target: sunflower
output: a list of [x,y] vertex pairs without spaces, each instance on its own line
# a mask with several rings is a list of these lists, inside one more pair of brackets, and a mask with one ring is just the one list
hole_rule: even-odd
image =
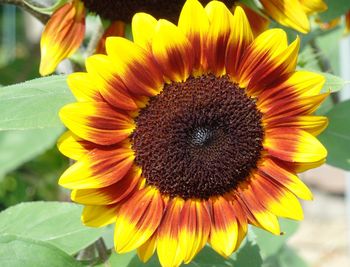
[[227,257],[239,247],[247,232],[247,225],[251,224],[276,234],[280,234],[278,216],[299,220],[304,217],[298,198],[309,200],[313,198],[311,193],[295,173],[319,166],[325,162],[327,151],[315,137],[327,126],[327,117],[312,115],[328,94],[319,94],[325,79],[318,74],[295,70],[299,45],[299,38],[288,45],[285,32],[280,29],[268,30],[254,38],[247,18],[242,8],[237,7],[233,15],[222,2],[212,1],[204,7],[196,0],[187,0],[182,10],[178,25],[162,19],[158,20],[146,13],[137,13],[132,20],[133,42],[121,37],[109,37],[106,41],[107,55],[93,55],[86,60],[87,72],[70,74],[67,82],[78,101],[61,108],[60,117],[69,130],[58,140],[58,149],[76,162],[63,173],[59,181],[60,185],[73,190],[71,196],[72,200],[85,206],[82,215],[82,223],[95,228],[115,223],[115,249],[119,254],[137,249],[140,260],[147,261],[156,250],[162,266],[179,266],[182,262],[189,263],[207,242],[220,254]]

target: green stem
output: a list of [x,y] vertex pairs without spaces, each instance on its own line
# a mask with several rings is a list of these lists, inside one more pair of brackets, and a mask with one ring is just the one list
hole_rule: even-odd
[[108,260],[109,256],[108,250],[102,238],[99,238],[95,243],[96,248],[100,259],[104,262],[106,262]]

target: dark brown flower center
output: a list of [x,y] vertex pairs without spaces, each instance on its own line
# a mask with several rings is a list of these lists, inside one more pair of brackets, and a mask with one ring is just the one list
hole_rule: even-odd
[[[176,23],[181,10],[186,0],[172,0],[168,1],[162,0],[82,0],[87,8],[91,11],[96,13],[102,17],[113,21],[116,20],[121,20],[125,22],[130,22],[134,14],[138,12],[145,12],[150,14],[157,18],[164,18]],[[233,0],[225,0],[221,2],[224,2],[229,7],[231,7],[235,1]],[[206,5],[210,0],[202,0],[201,3]]]
[[261,123],[262,114],[257,108],[254,100],[246,95],[244,90],[229,80],[227,76],[218,78],[213,75],[206,75],[196,78],[191,77],[184,82],[167,84],[159,95],[151,98],[147,106],[141,110],[136,120],[136,128],[131,137],[132,142],[136,157],[136,164],[142,167],[143,175],[149,185],[154,185],[164,194],[185,198],[199,198],[206,199],[212,196],[221,195],[236,188],[238,184],[247,179],[252,170],[256,168],[261,155],[264,132]]

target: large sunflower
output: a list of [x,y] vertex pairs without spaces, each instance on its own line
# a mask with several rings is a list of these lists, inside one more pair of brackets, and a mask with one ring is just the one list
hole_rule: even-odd
[[[112,22],[105,32],[98,45],[96,51],[101,53],[105,53],[104,41],[109,36],[124,36],[125,24],[130,22],[133,15],[137,12],[146,12],[158,18],[162,17],[167,19],[174,23],[178,21],[178,17],[182,6],[186,0],[174,0],[170,1],[160,0],[134,0],[130,1],[112,0],[67,0],[67,3],[55,11],[53,15],[47,24],[41,38],[41,56],[40,71],[41,75],[47,75],[53,72],[61,61],[75,53],[80,46],[84,38],[86,9],[90,12],[97,14],[102,18]],[[305,33],[310,30],[308,15],[317,12],[324,11],[327,7],[322,0],[260,0],[263,8],[261,11],[283,25],[293,28],[301,32]],[[237,5],[241,6],[245,11],[251,24],[254,36],[258,34],[268,27],[269,23],[268,19],[242,3],[238,0],[222,0],[233,11]],[[203,4],[207,4],[210,0],[199,0]]]
[[325,161],[327,151],[315,137],[327,126],[327,118],[312,115],[328,94],[319,94],[325,79],[321,76],[307,71],[295,71],[299,44],[299,39],[288,45],[285,32],[279,29],[269,30],[254,38],[244,11],[238,6],[233,15],[222,2],[212,1],[205,8],[196,0],[188,0],[184,6],[177,26],[166,20],[158,20],[145,13],[137,13],[132,20],[133,42],[120,37],[109,37],[106,43],[107,55],[93,55],[86,60],[87,73],[74,73],[69,76],[68,83],[78,101],[61,108],[60,117],[69,130],[59,139],[58,146],[62,153],[76,161],[60,178],[59,184],[72,190],[72,200],[85,205],[82,218],[84,224],[95,227],[115,223],[115,248],[120,254],[136,249],[141,259],[146,262],[156,249],[162,266],[177,266],[191,261],[207,242],[221,255],[228,256],[239,247],[246,234],[249,223],[278,235],[280,231],[277,216],[300,220],[303,216],[298,198],[309,200],[313,195],[297,176],[297,172],[319,166]]

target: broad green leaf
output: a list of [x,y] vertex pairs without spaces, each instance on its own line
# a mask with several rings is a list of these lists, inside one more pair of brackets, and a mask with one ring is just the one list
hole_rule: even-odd
[[74,102],[74,98],[67,86],[66,81],[66,76],[60,75],[35,79],[27,82],[3,87],[0,88],[0,111],[1,115],[0,120],[0,130],[21,130],[42,128],[55,127],[59,127],[62,125],[59,119],[58,114],[59,109],[67,103]]
[[0,234],[10,234],[32,239],[46,241],[59,248],[71,255],[91,244],[102,235],[103,229],[96,229],[83,226],[80,219],[82,209],[81,206],[72,203],[56,202],[27,202],[11,207],[0,213]]
[[72,267],[79,267],[83,266],[72,257],[61,250],[50,244],[42,241],[32,240],[27,238],[19,237],[12,235],[2,235],[0,238],[0,263],[1,267]]
[[328,9],[324,12],[320,13],[321,20],[327,22],[342,15],[350,9],[350,1],[348,0],[324,0],[328,6]]
[[10,171],[15,169],[27,161],[38,155],[42,153],[47,149],[53,146],[56,142],[57,138],[63,131],[63,127],[59,127],[57,128],[37,129],[33,129],[22,131],[0,131],[0,177]]
[[321,72],[319,73],[324,76],[326,79],[326,81],[321,92],[322,93],[329,92],[329,91],[333,93],[338,91],[344,88],[344,86],[350,83],[350,81],[347,81],[338,76],[330,74],[331,73]]
[[283,235],[279,236],[276,236],[259,228],[253,227],[252,231],[256,241],[261,251],[261,254],[264,259],[278,252],[285,243],[288,238],[293,234],[294,234],[298,227],[298,223],[295,221],[284,219],[280,219],[280,227]]
[[325,131],[321,134],[319,138],[323,144],[324,144],[328,151],[327,163],[336,167],[338,167],[346,170],[350,170],[350,118],[349,114],[350,110],[350,100],[343,102],[336,105],[326,114],[329,120],[329,125]]

